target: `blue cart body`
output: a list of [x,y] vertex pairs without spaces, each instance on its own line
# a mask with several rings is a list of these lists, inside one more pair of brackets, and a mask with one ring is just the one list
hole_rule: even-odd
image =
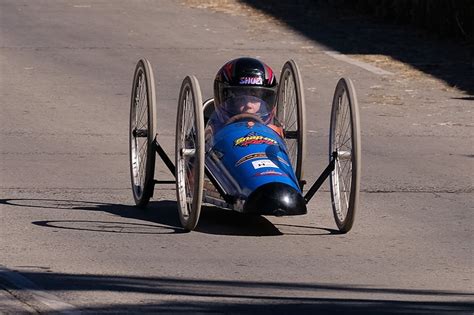
[[248,213],[279,215],[297,215],[306,213],[306,204],[287,153],[287,148],[283,139],[269,126],[249,120],[235,122],[225,126],[206,141],[206,151],[205,166],[214,177],[226,194],[243,205],[242,211]]

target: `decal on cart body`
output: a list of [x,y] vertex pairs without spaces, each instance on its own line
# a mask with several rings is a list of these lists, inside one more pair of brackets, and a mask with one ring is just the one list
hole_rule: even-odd
[[272,161],[268,159],[266,159],[262,160],[252,161],[252,166],[253,164],[254,169],[265,168],[278,168]]
[[245,162],[253,159],[262,158],[267,158],[267,156],[265,152],[256,152],[258,153],[254,153],[246,155],[239,159],[235,164],[236,167],[239,166]]
[[276,140],[268,137],[265,137],[254,132],[250,132],[246,136],[238,138],[239,139],[234,140],[234,146],[245,147],[252,145],[264,144],[269,145],[276,145],[278,144]]
[[276,176],[288,177],[288,175],[283,173],[271,170],[267,170],[269,171],[265,171],[257,173],[252,176],[256,177],[263,176],[267,176],[271,175]]

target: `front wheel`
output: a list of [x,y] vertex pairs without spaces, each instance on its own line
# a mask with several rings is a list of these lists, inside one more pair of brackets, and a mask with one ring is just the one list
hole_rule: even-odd
[[187,76],[184,80],[180,92],[177,116],[175,153],[176,163],[176,185],[178,209],[181,223],[184,229],[189,231],[194,229],[198,222],[201,210],[204,176],[204,123],[201,92],[197,79],[193,76]]
[[358,104],[354,86],[351,80],[343,78],[339,80],[336,87],[333,100],[330,125],[329,156],[330,160],[335,159],[335,167],[330,176],[330,189],[333,212],[337,226],[342,233],[346,233],[352,228],[359,199],[361,168],[360,122]]

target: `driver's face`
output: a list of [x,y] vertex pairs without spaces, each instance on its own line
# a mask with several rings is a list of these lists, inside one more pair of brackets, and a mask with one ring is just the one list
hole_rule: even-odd
[[259,111],[261,106],[261,102],[258,99],[254,98],[249,98],[239,106],[239,109],[240,113],[246,113],[255,114]]

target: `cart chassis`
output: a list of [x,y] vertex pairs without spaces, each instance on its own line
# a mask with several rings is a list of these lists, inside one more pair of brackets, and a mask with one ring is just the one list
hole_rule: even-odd
[[[205,182],[206,189],[204,191],[204,201],[213,205],[238,211],[243,211],[243,203],[225,192],[214,176],[205,167],[205,173],[208,181]],[[338,156],[338,152],[333,152],[332,157],[327,167],[323,171],[315,182],[306,193],[304,197],[306,204],[309,202],[334,169],[335,167],[335,162]],[[163,162],[167,167],[173,176],[176,178],[176,170],[175,166],[163,148],[159,143],[156,136],[155,137],[153,144],[155,151],[160,157]],[[158,180],[154,179],[154,184],[175,184],[176,180]],[[303,180],[300,183],[300,187],[303,191],[303,186],[307,182]],[[212,191],[214,187],[214,192]]]

